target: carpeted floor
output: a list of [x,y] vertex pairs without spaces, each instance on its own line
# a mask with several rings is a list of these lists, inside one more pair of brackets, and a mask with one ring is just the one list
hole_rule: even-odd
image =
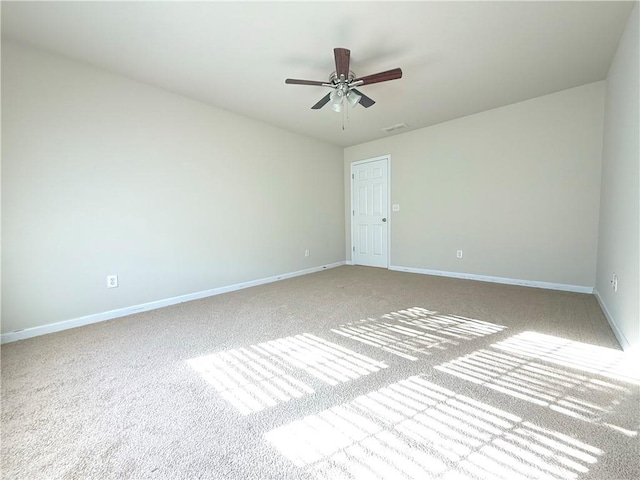
[[109,478],[154,479],[504,479],[640,479],[639,370],[623,355],[593,296],[403,273],[370,268],[348,266],[2,346],[2,479],[105,479]]

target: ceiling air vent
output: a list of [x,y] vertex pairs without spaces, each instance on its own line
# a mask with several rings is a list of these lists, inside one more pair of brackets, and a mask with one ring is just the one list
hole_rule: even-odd
[[394,131],[403,129],[408,128],[407,124],[403,122],[404,123],[399,123],[391,126],[382,128],[382,131],[389,133]]

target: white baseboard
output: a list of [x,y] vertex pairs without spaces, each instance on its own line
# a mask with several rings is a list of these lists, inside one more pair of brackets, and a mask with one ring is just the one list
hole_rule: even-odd
[[535,281],[472,274],[452,272],[399,266],[390,266],[389,270],[440,276],[504,284],[523,286],[546,289],[557,290],[580,293],[593,293],[593,287]]
[[595,287],[593,293],[597,300],[604,314],[607,321],[618,341],[622,349],[625,351],[629,350],[631,346],[629,342],[625,336],[618,327],[614,321],[612,316],[606,306],[599,292]]
[[146,303],[81,317],[36,327],[0,334],[0,343],[7,343],[78,327],[155,309],[243,289],[312,273],[344,265],[346,261],[342,261],[321,266],[241,283],[207,290]]

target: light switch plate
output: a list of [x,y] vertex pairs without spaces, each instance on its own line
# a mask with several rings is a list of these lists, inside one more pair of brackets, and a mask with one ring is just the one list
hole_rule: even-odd
[[398,204],[393,204],[392,207],[392,211],[399,211],[400,209],[400,205]]

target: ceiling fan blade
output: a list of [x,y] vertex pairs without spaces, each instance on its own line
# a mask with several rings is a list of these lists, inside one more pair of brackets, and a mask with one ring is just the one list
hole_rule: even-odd
[[341,75],[344,75],[344,80],[348,79],[349,75],[350,54],[350,50],[343,48],[335,48],[334,53],[336,69],[336,74],[339,79]]
[[361,96],[361,97],[358,103],[363,106],[363,107],[368,108],[374,104],[375,104],[375,101],[361,92],[357,90],[352,88],[351,91],[355,92],[356,94]]
[[314,105],[310,108],[315,109],[319,109],[329,102],[330,98],[330,93],[325,96],[319,101]]
[[390,70],[370,75],[354,79],[352,83],[359,82],[363,82],[357,85],[365,85],[393,80],[398,79],[402,77],[402,70],[398,68]]
[[316,86],[322,86],[326,85],[327,82],[315,81],[308,80],[290,79],[289,78],[285,80],[286,85],[287,84],[307,85]]

